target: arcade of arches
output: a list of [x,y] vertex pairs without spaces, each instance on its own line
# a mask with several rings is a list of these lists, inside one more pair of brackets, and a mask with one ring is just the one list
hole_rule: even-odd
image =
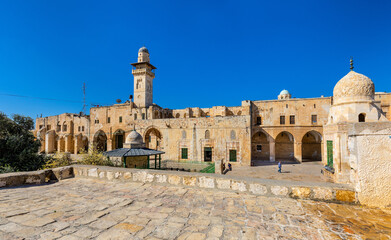
[[274,137],[263,130],[259,130],[252,135],[251,142],[251,151],[252,161],[280,161],[278,160],[287,161],[322,161],[322,154],[321,150],[322,146],[322,135],[318,131],[312,130],[307,132],[303,135],[296,133],[294,135],[288,131],[281,131]]

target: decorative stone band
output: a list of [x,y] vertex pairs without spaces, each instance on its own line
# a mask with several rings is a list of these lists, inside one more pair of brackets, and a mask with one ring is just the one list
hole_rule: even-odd
[[129,181],[156,184],[162,184],[196,188],[212,189],[217,190],[224,191],[245,192],[250,194],[267,196],[288,197],[298,199],[309,199],[318,201],[348,203],[354,204],[358,203],[356,192],[349,188],[340,186],[336,184],[331,186],[321,186],[314,184],[304,184],[278,180],[274,180],[250,178],[242,178],[200,173],[177,172],[156,170],[145,170],[99,166],[74,165],[71,166],[32,172],[27,172],[0,174],[0,187],[10,187],[27,184],[43,184],[68,178],[77,177],[95,178],[103,180],[116,181]]
[[322,184],[303,184],[299,182],[295,183],[290,181],[249,178],[244,178],[207,174],[200,173],[180,172],[153,170],[149,169],[147,170],[95,166],[73,165],[75,177],[95,178],[112,181],[129,181],[156,184],[163,184],[179,186],[196,188],[213,189],[226,191],[243,192],[256,195],[287,197],[298,199],[309,199],[319,201],[358,204],[356,192],[348,187],[337,184],[328,183]]

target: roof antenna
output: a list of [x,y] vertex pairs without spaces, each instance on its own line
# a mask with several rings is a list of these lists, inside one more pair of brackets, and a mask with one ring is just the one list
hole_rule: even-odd
[[350,69],[352,72],[354,67],[353,66],[353,57],[351,57],[350,60]]
[[83,106],[82,111],[83,115],[86,115],[86,95],[85,91],[86,87],[85,88],[85,83],[83,83],[83,88],[82,86],[83,94]]

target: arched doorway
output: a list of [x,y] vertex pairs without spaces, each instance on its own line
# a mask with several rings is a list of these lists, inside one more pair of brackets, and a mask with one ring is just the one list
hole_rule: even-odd
[[321,161],[321,148],[322,136],[319,132],[315,131],[309,131],[303,136],[302,141],[302,160],[305,161]]
[[162,136],[160,132],[160,131],[155,128],[151,128],[147,130],[145,134],[144,140],[147,148],[158,150],[162,149],[161,148],[162,142]]
[[65,152],[65,137],[61,136],[60,138],[59,136],[58,152]]
[[259,131],[252,136],[251,145],[251,156],[252,160],[269,160],[270,158],[270,147],[268,139],[268,136],[263,131]]
[[102,151],[107,151],[107,137],[105,133],[101,130],[99,130],[99,131],[95,133],[93,141],[93,145],[97,150]]
[[88,144],[89,146],[88,142],[88,138],[85,136],[83,136],[82,139],[82,147],[85,152],[88,152]]
[[278,134],[275,140],[275,148],[276,160],[294,160],[294,138],[292,134],[288,132],[285,131]]
[[115,131],[113,135],[114,138],[112,139],[114,140],[113,143],[113,149],[123,148],[123,146],[125,139],[125,131],[121,129],[119,129]]

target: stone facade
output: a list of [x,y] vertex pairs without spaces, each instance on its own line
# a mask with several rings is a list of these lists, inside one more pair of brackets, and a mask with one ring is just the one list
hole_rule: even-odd
[[[338,115],[341,111],[346,111],[357,119],[356,111],[361,107],[346,109],[347,105],[341,104],[339,108],[333,105],[333,97],[305,98],[293,98],[289,92],[283,89],[277,100],[255,101],[242,101],[241,105],[233,107],[219,106],[206,108],[167,109],[153,103],[153,80],[155,76],[155,67],[150,64],[149,51],[145,48],[140,48],[138,55],[138,62],[133,64],[134,86],[134,97],[121,104],[94,107],[90,109],[90,115],[86,116],[71,114],[64,114],[36,119],[36,128],[35,132],[43,144],[41,152],[52,153],[57,151],[64,152],[79,153],[81,149],[90,149],[94,147],[103,150],[111,150],[124,147],[125,139],[134,128],[141,134],[145,143],[148,148],[164,151],[163,160],[176,160],[206,162],[220,160],[224,162],[230,162],[234,165],[250,165],[260,161],[290,160],[295,161],[325,161],[326,142],[324,140],[324,126],[330,122],[330,113]],[[391,93],[373,94],[374,88],[367,90],[372,94],[375,101],[364,107],[368,111],[367,120],[373,111],[380,112],[383,120],[387,121],[391,119],[390,111]],[[339,93],[343,94],[343,88]]]

